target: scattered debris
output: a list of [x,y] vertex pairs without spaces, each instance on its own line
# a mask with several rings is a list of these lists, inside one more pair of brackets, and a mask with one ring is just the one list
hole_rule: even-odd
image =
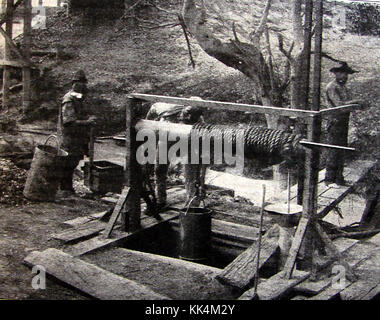
[[28,203],[28,200],[25,199],[23,195],[23,191],[27,176],[27,170],[19,168],[10,160],[4,159],[0,159],[0,203],[3,204],[15,206],[22,205]]

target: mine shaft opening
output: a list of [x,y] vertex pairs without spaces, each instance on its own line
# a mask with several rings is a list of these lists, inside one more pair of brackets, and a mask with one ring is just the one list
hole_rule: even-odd
[[[205,259],[187,259],[181,258],[181,250],[180,245],[181,241],[180,228],[180,222],[178,218],[155,226],[148,230],[144,230],[127,239],[124,243],[122,247],[127,249],[176,259],[199,264],[216,268],[223,269],[236,259],[242,253],[251,245],[255,242],[254,241],[246,242],[234,242],[212,234],[210,244],[208,251],[203,251]],[[280,255],[278,251],[260,270],[260,277],[264,279],[272,276],[279,271],[279,257]]]

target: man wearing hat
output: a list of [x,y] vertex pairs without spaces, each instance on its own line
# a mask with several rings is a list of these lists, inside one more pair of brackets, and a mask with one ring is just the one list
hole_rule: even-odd
[[75,74],[72,80],[72,89],[64,96],[60,110],[59,118],[62,141],[62,148],[68,152],[69,154],[63,166],[62,178],[61,179],[61,190],[72,192],[74,192],[73,185],[72,186],[73,174],[75,169],[84,155],[88,155],[88,146],[90,138],[89,134],[91,126],[95,125],[96,121],[96,117],[92,116],[89,117],[85,109],[83,104],[87,91],[87,79],[83,70],[79,70]]
[[[353,101],[351,97],[351,92],[346,86],[348,79],[348,75],[356,73],[358,72],[352,69],[344,61],[341,66],[330,69],[330,72],[334,73],[335,79],[328,84],[326,88],[326,98],[328,103],[328,107],[332,108],[344,105],[353,104],[362,104],[358,101]],[[327,139],[329,144],[344,146],[347,146],[350,112],[331,116],[327,122]],[[325,183],[330,184],[334,183],[340,185],[344,185],[343,171],[344,167],[344,155],[341,150],[329,149],[327,153]]]
[[[150,120],[177,123],[182,123],[190,125],[194,124],[199,121],[203,122],[202,110],[199,108],[188,106],[164,103],[154,103],[151,107],[147,114],[146,119]],[[167,197],[166,188],[167,190],[167,179],[169,164],[160,164],[158,159],[160,146],[164,143],[159,141],[158,144],[156,154],[156,162],[154,166],[155,180],[155,189],[157,201],[157,206],[159,210],[163,209],[166,205]],[[185,184],[187,191],[187,198],[190,199],[193,193],[204,192],[198,190],[199,187],[203,188],[204,184],[204,180],[205,168],[200,169],[198,164],[195,169],[193,164],[185,164]],[[202,100],[200,97],[192,97],[189,99],[198,100]],[[203,175],[200,178],[199,175]]]

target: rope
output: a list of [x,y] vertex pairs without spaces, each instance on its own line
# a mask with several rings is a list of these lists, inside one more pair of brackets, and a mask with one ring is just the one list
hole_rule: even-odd
[[289,155],[295,154],[298,152],[299,142],[301,140],[301,136],[289,133],[281,130],[277,130],[254,126],[248,126],[240,129],[229,125],[216,125],[204,123],[198,123],[193,125],[192,132],[193,137],[201,138],[208,135],[211,137],[219,139],[225,143],[232,143],[233,147],[236,146],[236,141],[239,131],[243,130],[244,142],[244,150],[246,158],[253,158],[266,156],[271,157],[279,157],[283,158]]

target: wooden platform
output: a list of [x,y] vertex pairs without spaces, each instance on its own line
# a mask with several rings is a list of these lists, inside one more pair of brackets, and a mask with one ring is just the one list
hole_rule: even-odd
[[[30,266],[38,264],[46,266],[50,275],[96,299],[197,299],[252,299],[253,293],[251,280],[255,273],[243,271],[243,277],[239,276],[237,287],[247,290],[243,294],[231,286],[217,280],[218,276],[226,274],[225,278],[235,279],[237,274],[233,263],[224,270],[155,254],[135,251],[119,247],[126,241],[140,233],[160,230],[160,224],[171,226],[174,230],[179,228],[178,211],[173,210],[161,215],[164,220],[160,221],[143,215],[141,222],[142,228],[134,233],[127,233],[120,230],[120,224],[116,224],[110,238],[104,238],[106,223],[100,220],[104,212],[98,213],[64,222],[67,229],[51,236],[63,242],[63,250],[48,249],[42,252],[34,252],[24,260]],[[298,300],[311,299],[319,300],[340,299],[352,300],[371,299],[379,293],[380,275],[378,268],[380,264],[380,234],[365,241],[341,238],[335,239],[334,243],[359,278],[355,281],[346,281],[339,289],[333,284],[334,275],[331,268],[332,261],[322,261],[317,281],[311,281],[309,272],[295,270],[292,279],[285,279],[281,272],[266,279],[262,277],[258,287],[258,294],[261,300],[274,299],[288,299],[296,296]],[[236,215],[243,220],[239,223],[222,220],[232,214],[227,212],[212,218],[212,240],[215,245],[222,245],[231,249],[236,258],[237,270],[239,270],[239,261],[244,261],[244,265],[253,265],[255,260],[255,245],[258,234],[258,227],[246,225],[244,221],[256,222],[258,213],[247,208],[248,212],[237,212]],[[333,189],[320,184],[319,199],[326,198],[326,202],[320,204],[320,214],[331,208],[331,204],[339,200],[341,204],[367,171],[374,167],[374,162],[360,163],[361,170],[346,170],[346,178],[352,182],[349,186]],[[183,197],[184,188],[175,188],[169,192],[170,197]],[[110,292],[109,288],[102,291],[98,286],[110,281],[115,292]],[[267,213],[264,225],[267,231],[273,222],[271,216]],[[83,272],[94,275],[84,281]],[[264,248],[262,257],[264,262],[266,257]],[[78,275],[71,279],[70,273]],[[269,257],[273,250],[268,250]]]
[[[377,169],[379,165],[379,162],[358,160],[352,162],[345,167],[344,172],[344,177],[346,182],[346,186],[328,186],[324,183],[325,177],[325,169],[320,171],[319,175],[318,194],[318,216],[325,221],[342,227],[360,221],[365,205],[365,199],[357,194],[352,194],[361,181],[372,171]],[[283,192],[268,200],[268,201],[273,203],[280,202],[285,202],[287,198],[287,191],[283,191]],[[297,192],[298,184],[291,186],[291,202],[296,204],[297,198]],[[342,219],[337,213],[332,210],[338,206],[343,215]]]

